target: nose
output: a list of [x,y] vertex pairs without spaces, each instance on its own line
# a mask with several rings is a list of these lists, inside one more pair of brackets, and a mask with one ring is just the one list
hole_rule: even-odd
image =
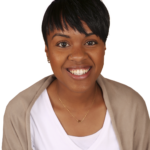
[[77,49],[79,50],[74,50],[69,57],[69,60],[80,61],[82,61],[88,58],[88,54],[83,50],[81,49]]

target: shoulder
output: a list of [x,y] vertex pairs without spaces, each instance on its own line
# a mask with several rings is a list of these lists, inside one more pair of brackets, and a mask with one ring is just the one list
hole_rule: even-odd
[[118,109],[116,108],[119,107],[120,111],[127,111],[131,112],[131,110],[137,112],[143,112],[148,113],[148,112],[145,101],[144,100],[142,96],[136,91],[132,88],[126,85],[116,81],[106,78],[102,77],[103,82],[107,92],[110,102],[114,109]]
[[24,114],[28,108],[31,102],[35,95],[41,87],[50,76],[46,76],[48,77],[45,77],[32,85],[26,89],[20,92],[11,100],[9,102],[6,107],[5,112],[5,116],[8,116],[9,114],[9,117],[18,115],[18,114],[23,116],[24,118]]

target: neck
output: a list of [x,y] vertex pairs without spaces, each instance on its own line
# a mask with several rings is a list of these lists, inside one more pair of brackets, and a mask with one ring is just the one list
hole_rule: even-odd
[[82,92],[76,92],[72,91],[57,81],[56,82],[56,89],[58,97],[58,101],[60,97],[61,100],[62,102],[63,103],[60,102],[62,106],[62,103],[71,111],[77,111],[89,109],[89,107],[94,103],[92,102],[96,100],[96,98],[98,91],[99,87],[97,83],[96,82],[88,89]]

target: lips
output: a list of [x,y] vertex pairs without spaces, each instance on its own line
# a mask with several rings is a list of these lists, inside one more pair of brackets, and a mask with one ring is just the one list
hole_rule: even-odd
[[74,80],[85,80],[86,79],[90,76],[92,68],[91,66],[90,69],[87,73],[81,75],[77,75],[73,74],[69,71],[66,69],[67,71],[67,73],[69,76],[70,77]]
[[67,71],[70,71],[82,69],[89,69],[93,66],[75,66],[73,67],[67,68]]

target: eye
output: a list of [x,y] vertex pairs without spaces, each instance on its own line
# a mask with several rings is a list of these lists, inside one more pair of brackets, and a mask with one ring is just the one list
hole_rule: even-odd
[[90,43],[92,44],[95,43],[95,45],[98,44],[96,41],[88,41],[87,43],[91,42]]
[[[56,45],[57,46],[63,48],[64,48],[67,46],[63,47],[59,45],[62,43],[64,44],[61,45],[66,45],[64,43],[68,43],[64,41],[61,42]],[[86,42],[91,44],[90,45],[94,43],[96,44],[94,45],[99,44],[95,41],[90,41]],[[87,44],[86,43],[86,45],[87,45]]]
[[70,45],[66,42],[61,42],[56,45],[62,48],[68,47]]

